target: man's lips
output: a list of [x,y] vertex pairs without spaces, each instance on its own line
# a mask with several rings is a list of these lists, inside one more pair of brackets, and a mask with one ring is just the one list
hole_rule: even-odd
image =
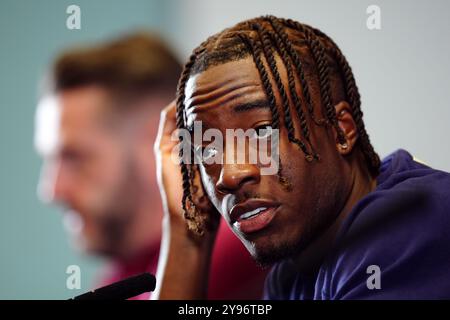
[[248,233],[255,232],[262,229],[268,225],[275,216],[275,212],[277,208],[280,204],[276,202],[271,201],[262,199],[257,199],[253,200],[248,200],[241,204],[236,205],[231,208],[229,215],[230,219],[230,223],[244,233]]

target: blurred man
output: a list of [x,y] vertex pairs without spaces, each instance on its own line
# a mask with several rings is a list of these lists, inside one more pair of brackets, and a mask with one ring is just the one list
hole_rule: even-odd
[[[155,273],[161,235],[162,206],[155,176],[156,170],[152,147],[157,133],[160,110],[175,97],[175,90],[181,70],[180,64],[160,39],[142,34],[135,34],[101,46],[70,51],[59,57],[53,67],[51,75],[51,89],[40,101],[37,112],[36,145],[44,160],[39,189],[40,196],[44,201],[59,203],[67,209],[64,215],[65,225],[76,240],[76,245],[83,251],[108,258],[111,262],[104,272],[100,286],[146,271]],[[212,277],[210,298],[260,298],[264,275],[252,265],[250,258],[240,243],[224,228],[219,240]],[[233,271],[233,278],[223,277],[223,268]],[[233,260],[241,267],[237,273]]]

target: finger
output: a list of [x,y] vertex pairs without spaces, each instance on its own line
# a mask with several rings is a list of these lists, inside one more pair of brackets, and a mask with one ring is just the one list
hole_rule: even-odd
[[162,144],[166,143],[165,135],[166,136],[170,137],[172,133],[176,128],[176,104],[174,99],[169,105],[164,108],[161,112],[158,130],[157,136],[153,147],[155,152],[161,151]]
[[212,203],[210,201],[206,193],[201,180],[200,173],[197,168],[194,167],[193,169],[195,172],[193,182],[193,189],[192,196],[194,203],[201,211],[206,212],[211,212],[216,210]]
[[164,121],[163,132],[166,134],[171,134],[176,128],[176,102],[174,99],[168,106],[163,109],[162,113],[162,117],[164,117]]

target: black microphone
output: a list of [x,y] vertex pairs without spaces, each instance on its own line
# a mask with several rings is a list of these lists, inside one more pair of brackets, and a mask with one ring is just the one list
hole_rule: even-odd
[[130,277],[120,281],[111,284],[86,293],[77,296],[72,299],[74,300],[125,300],[143,293],[153,291],[156,285],[156,280],[155,276],[149,273],[142,273],[142,274]]

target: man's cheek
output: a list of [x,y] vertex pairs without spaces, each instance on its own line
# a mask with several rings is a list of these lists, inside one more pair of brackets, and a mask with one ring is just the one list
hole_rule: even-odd
[[220,212],[220,201],[215,192],[215,180],[211,174],[207,172],[207,171],[204,166],[201,165],[199,166],[201,179],[203,187],[203,188],[208,198],[217,210]]

